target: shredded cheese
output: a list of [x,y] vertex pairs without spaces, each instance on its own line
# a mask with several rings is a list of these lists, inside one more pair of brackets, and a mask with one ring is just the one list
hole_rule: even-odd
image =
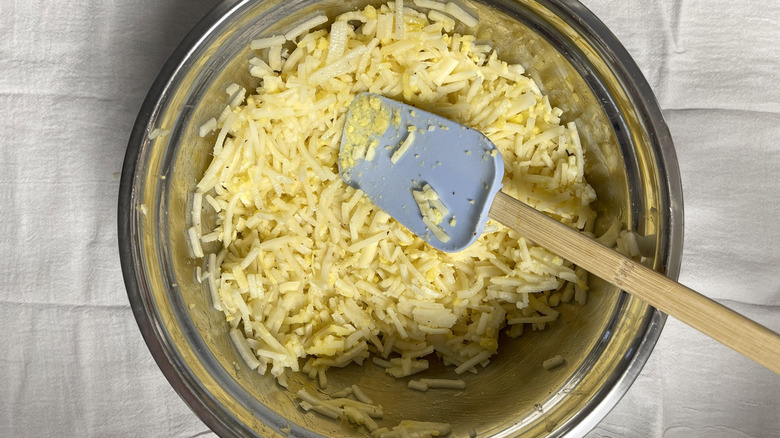
[[451,2],[447,2],[445,6],[445,11],[461,22],[465,25],[469,27],[475,27],[478,23],[478,19],[466,11],[455,3]]
[[444,12],[446,11],[445,4],[435,0],[413,0],[414,4],[419,7]]
[[283,34],[274,36],[256,39],[250,42],[250,50],[259,50],[264,49],[283,44],[287,39]]
[[199,137],[204,137],[210,133],[215,131],[217,128],[217,118],[211,118],[202,125],[200,127],[198,133]]
[[288,40],[293,40],[299,36],[308,32],[315,27],[325,23],[329,20],[326,15],[318,15],[306,20],[286,33],[285,33],[284,37]]
[[[328,21],[324,14],[308,19],[284,35],[253,40],[249,47],[259,50],[246,68],[261,82],[248,96],[241,86],[228,86],[229,104],[218,118],[209,120],[197,131],[202,137],[215,132],[214,157],[196,188],[198,211],[192,213],[187,237],[195,256],[207,260],[199,280],[205,283],[215,309],[224,313],[235,347],[250,368],[281,378],[286,370],[299,371],[327,386],[327,369],[371,361],[393,377],[410,376],[428,369],[430,360],[440,359],[457,374],[478,372],[497,351],[499,333],[507,326],[512,337],[522,334],[524,325],[536,331],[556,322],[559,314],[553,303],[587,300],[587,273],[497,224],[489,222],[484,234],[470,247],[457,255],[438,252],[392,219],[338,177],[338,153],[349,105],[356,95],[366,90],[410,103],[486,133],[506,162],[503,191],[575,228],[588,229],[595,215],[589,204],[596,198],[584,175],[582,147],[574,123],[561,125],[559,113],[519,65],[506,64],[488,45],[476,45],[474,35],[449,34],[451,16],[467,26],[476,26],[476,18],[453,3],[413,0],[414,6],[431,9],[425,15],[396,2],[339,15],[329,29],[312,30]],[[364,426],[378,436],[400,436],[448,433],[448,425],[408,422],[384,431],[374,421],[381,412],[360,389],[351,388],[351,397],[324,399],[300,391],[301,408]],[[432,187],[424,187],[417,196],[426,225],[442,241],[449,238],[439,224],[449,213]],[[420,380],[416,388],[461,388],[461,381]],[[416,126],[392,155],[396,164],[414,141]],[[623,238],[628,253],[636,253],[639,244],[630,235]],[[397,119],[389,114],[377,131]],[[365,157],[376,145],[355,151]],[[287,40],[296,40],[292,54],[285,46]],[[620,236],[615,232],[603,240],[615,242]]]
[[408,150],[411,146],[415,139],[416,135],[416,127],[410,127],[409,131],[403,142],[399,146],[395,152],[391,156],[391,163],[396,164],[400,159]]
[[556,355],[556,356],[546,360],[542,363],[543,367],[547,370],[550,370],[557,367],[561,365],[565,362],[564,358],[560,355]]
[[170,133],[170,129],[156,128],[150,132],[149,136],[148,137],[150,141],[159,137],[165,136]]
[[466,388],[466,383],[464,380],[442,379],[421,379],[419,380],[410,380],[408,383],[408,388],[420,391],[426,391],[429,389],[459,389],[461,390]]
[[[449,214],[449,210],[444,205],[441,201],[439,195],[426,183],[421,190],[413,190],[412,194],[425,222],[427,226],[429,222],[434,225],[440,232],[437,236],[441,235],[448,239],[444,231],[439,225],[445,217]],[[454,224],[451,219],[450,224]]]

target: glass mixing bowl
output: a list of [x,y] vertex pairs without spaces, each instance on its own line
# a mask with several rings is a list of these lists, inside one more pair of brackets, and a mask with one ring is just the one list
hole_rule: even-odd
[[[245,367],[228,339],[228,326],[223,315],[211,309],[208,293],[194,278],[199,261],[188,257],[185,235],[189,196],[209,161],[212,146],[196,135],[198,126],[222,110],[225,86],[232,82],[253,84],[246,67],[249,40],[259,35],[278,33],[315,11],[326,11],[330,17],[364,4],[365,0],[224,1],[199,23],[167,62],[146,98],[130,138],[123,168],[119,200],[119,244],[124,278],[137,323],[158,365],[180,396],[211,429],[223,436],[354,436],[362,430],[303,411],[297,405],[293,392],[304,386],[314,390],[315,384],[303,375],[290,378],[290,392],[278,386],[274,378],[260,376]],[[597,194],[597,231],[616,218],[640,234],[658,236],[650,263],[674,279],[678,275],[682,242],[682,191],[672,141],[652,92],[635,63],[609,30],[581,4],[572,0],[497,0],[462,2],[481,17],[475,33],[479,39],[492,41],[504,60],[521,63],[564,112],[563,122],[576,121],[586,152],[586,173]],[[665,315],[592,276],[587,305],[561,305],[562,317],[547,330],[527,333],[515,340],[506,338],[489,366],[477,374],[465,376],[469,388],[455,397],[443,392],[411,393],[376,367],[353,366],[328,372],[329,383],[336,388],[357,382],[383,407],[390,426],[405,418],[452,423],[452,436],[582,436],[592,429],[619,400],[639,373],[660,334]],[[545,370],[540,362],[559,353],[567,359],[564,365],[552,371]],[[426,372],[426,376],[452,376],[440,365]],[[167,135],[149,138],[156,127],[171,130]]]

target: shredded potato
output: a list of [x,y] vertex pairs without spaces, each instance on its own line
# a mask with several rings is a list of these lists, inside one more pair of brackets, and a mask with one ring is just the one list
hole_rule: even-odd
[[[214,140],[214,157],[197,186],[198,212],[216,217],[215,227],[203,231],[200,218],[187,233],[195,255],[208,261],[203,279],[210,288],[215,309],[222,311],[231,326],[231,338],[251,368],[280,378],[286,369],[303,372],[325,384],[327,368],[363,363],[369,356],[391,376],[404,377],[423,371],[434,353],[457,374],[478,372],[497,351],[499,331],[506,327],[511,336],[521,335],[524,325],[538,331],[559,318],[554,306],[572,299],[584,303],[587,284],[585,272],[491,220],[479,240],[461,253],[438,252],[373,205],[362,193],[346,185],[338,175],[337,157],[348,105],[358,93],[368,91],[401,100],[481,131],[496,144],[505,162],[504,191],[573,227],[590,231],[595,214],[589,206],[596,196],[583,173],[583,155],[575,124],[560,124],[561,110],[554,108],[521,66],[506,64],[488,45],[476,45],[473,35],[447,34],[454,27],[447,13],[473,27],[476,19],[457,5],[415,0],[413,5],[434,7],[427,16],[398,2],[336,16],[331,29],[310,30],[323,23],[321,15],[307,21],[285,35],[256,39],[252,44],[257,50],[248,68],[261,83],[246,96],[237,85],[228,90],[233,100],[217,123],[210,119],[198,132]],[[301,393],[302,408],[376,429],[374,406],[347,398],[325,401]],[[447,427],[432,423],[404,423],[411,430],[446,432]],[[457,385],[446,381],[433,381],[434,385]]]

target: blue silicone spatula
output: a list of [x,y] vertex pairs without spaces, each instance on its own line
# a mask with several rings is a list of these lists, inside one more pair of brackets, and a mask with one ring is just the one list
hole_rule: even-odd
[[352,101],[347,115],[339,156],[339,170],[343,180],[352,187],[362,190],[376,205],[435,248],[447,252],[462,251],[478,239],[488,219],[492,218],[538,244],[637,297],[772,370],[780,375],[780,335],[755,322],[607,247],[538,211],[501,191],[504,168],[501,156],[494,144],[481,133],[442,117],[376,94],[361,93]]

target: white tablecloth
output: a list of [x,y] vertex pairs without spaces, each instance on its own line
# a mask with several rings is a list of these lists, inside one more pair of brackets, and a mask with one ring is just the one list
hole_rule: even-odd
[[[186,32],[215,4],[217,0],[70,0],[0,0],[0,234],[0,436],[190,436],[211,434],[170,388],[148,352],[129,308],[119,266],[116,233],[117,180],[130,131],[140,104],[161,66]],[[635,1],[583,0],[617,35],[637,61],[655,91],[675,140],[685,195],[685,247],[680,281],[780,332],[780,203],[780,48],[780,3],[775,1],[689,0],[649,0]],[[654,353],[632,389],[591,435],[602,437],[767,437],[780,435],[780,377],[674,320],[669,320]]]

